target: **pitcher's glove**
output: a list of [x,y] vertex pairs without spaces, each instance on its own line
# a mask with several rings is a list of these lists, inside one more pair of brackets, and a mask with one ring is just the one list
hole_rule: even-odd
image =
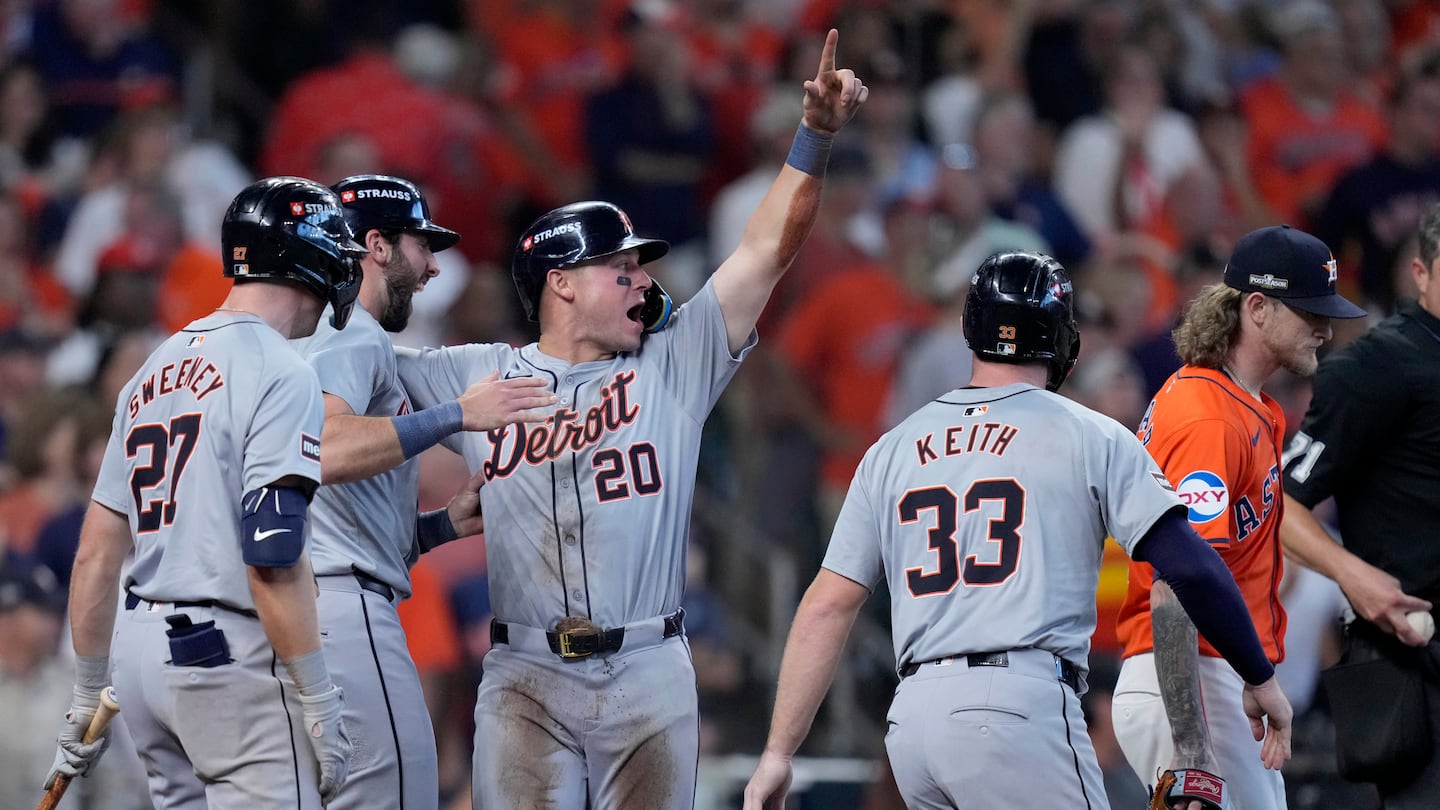
[[1171,810],[1175,803],[1183,801],[1199,801],[1205,810],[1233,810],[1223,779],[1216,775],[1199,769],[1175,769],[1160,771],[1148,806],[1149,810]]

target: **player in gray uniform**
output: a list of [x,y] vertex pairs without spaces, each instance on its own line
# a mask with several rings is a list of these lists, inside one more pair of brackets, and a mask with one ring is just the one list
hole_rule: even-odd
[[433,223],[421,191],[409,181],[389,176],[363,175],[348,178],[333,186],[357,239],[366,247],[358,302],[344,331],[322,324],[313,336],[293,342],[318,375],[325,402],[321,485],[311,509],[312,539],[310,554],[320,589],[317,606],[329,671],[346,695],[345,726],[355,749],[348,780],[328,806],[332,810],[421,810],[438,807],[439,791],[435,738],[418,676],[394,604],[411,594],[409,568],[424,550],[483,530],[474,489],[463,492],[448,508],[417,516],[419,473],[416,455],[449,433],[464,429],[486,430],[526,417],[526,409],[554,404],[554,398],[537,378],[478,382],[449,402],[416,413],[396,375],[394,350],[387,333],[402,331],[410,320],[412,296],[439,272],[433,253],[453,247],[460,235]]
[[1173,586],[1186,608],[1247,679],[1252,718],[1269,717],[1267,743],[1288,755],[1290,709],[1223,561],[1188,527],[1183,506],[1141,443],[1122,425],[1055,394],[1079,355],[1071,281],[1057,261],[1039,253],[999,253],[982,264],[972,282],[964,316],[964,334],[975,354],[972,382],[927,404],[877,441],[861,460],[841,511],[822,568],[801,602],[784,652],[769,739],[745,795],[745,809],[781,808],[791,779],[790,759],[804,739],[837,666],[856,613],[882,576],[890,587],[895,656],[901,680],[888,715],[886,751],[908,808],[1108,807],[1101,774],[1081,713],[1101,556],[1107,532],[1133,556],[1148,560]]
[[[157,808],[319,808],[344,781],[351,750],[341,722],[342,692],[331,682],[322,653],[315,608],[315,586],[306,548],[308,502],[320,479],[322,400],[315,374],[285,340],[313,332],[328,299],[336,326],[343,327],[359,287],[355,259],[361,254],[331,189],[306,179],[279,177],[253,183],[234,199],[222,224],[224,267],[236,284],[216,313],[194,321],[159,346],[119,395],[113,429],[84,524],[72,577],[70,611],[78,668],[74,702],[60,736],[55,773],[82,774],[105,747],[102,740],[84,746],[78,741],[112,675],[131,733],[144,760]],[[135,558],[124,579],[123,615],[116,626],[122,564],[133,543]]]
[[816,78],[805,83],[803,119],[789,160],[750,220],[742,243],[692,299],[670,315],[670,301],[641,266],[664,255],[666,242],[636,237],[628,216],[611,204],[589,201],[559,208],[539,218],[521,237],[512,269],[526,314],[540,322],[540,341],[519,349],[493,343],[400,354],[400,378],[420,407],[444,400],[497,370],[504,377],[539,377],[558,394],[559,403],[545,422],[455,437],[472,471],[481,471],[491,597],[496,619],[475,709],[474,805],[478,808],[692,808],[699,746],[694,675],[679,608],[702,423],[755,339],[755,321],[814,220],[830,141],[869,94],[851,70],[835,70],[836,32],[829,33]]

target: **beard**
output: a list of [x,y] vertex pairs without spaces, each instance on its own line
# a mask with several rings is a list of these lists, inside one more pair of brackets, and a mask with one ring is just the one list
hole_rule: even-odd
[[376,321],[388,332],[397,333],[405,329],[412,314],[416,275],[413,266],[399,250],[395,250],[383,269],[387,293],[385,306]]

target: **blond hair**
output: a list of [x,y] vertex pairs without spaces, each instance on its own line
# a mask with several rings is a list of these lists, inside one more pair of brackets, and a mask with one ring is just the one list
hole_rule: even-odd
[[1177,353],[1185,364],[1204,368],[1217,369],[1224,364],[1231,349],[1239,335],[1241,303],[1246,294],[1221,283],[1206,286],[1190,305],[1180,326],[1172,332]]

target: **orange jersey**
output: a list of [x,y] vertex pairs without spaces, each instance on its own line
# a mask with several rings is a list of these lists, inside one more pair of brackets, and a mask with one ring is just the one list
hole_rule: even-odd
[[[1283,568],[1278,532],[1283,510],[1279,471],[1285,424],[1281,405],[1263,392],[1259,403],[1222,371],[1183,366],[1156,393],[1137,434],[1188,507],[1192,527],[1216,549],[1235,578],[1270,661],[1283,661],[1286,617],[1277,592]],[[1126,596],[1117,620],[1117,633],[1126,657],[1153,650],[1149,595],[1154,571],[1148,564],[1131,561]],[[1221,656],[1202,636],[1199,647],[1202,655]]]

